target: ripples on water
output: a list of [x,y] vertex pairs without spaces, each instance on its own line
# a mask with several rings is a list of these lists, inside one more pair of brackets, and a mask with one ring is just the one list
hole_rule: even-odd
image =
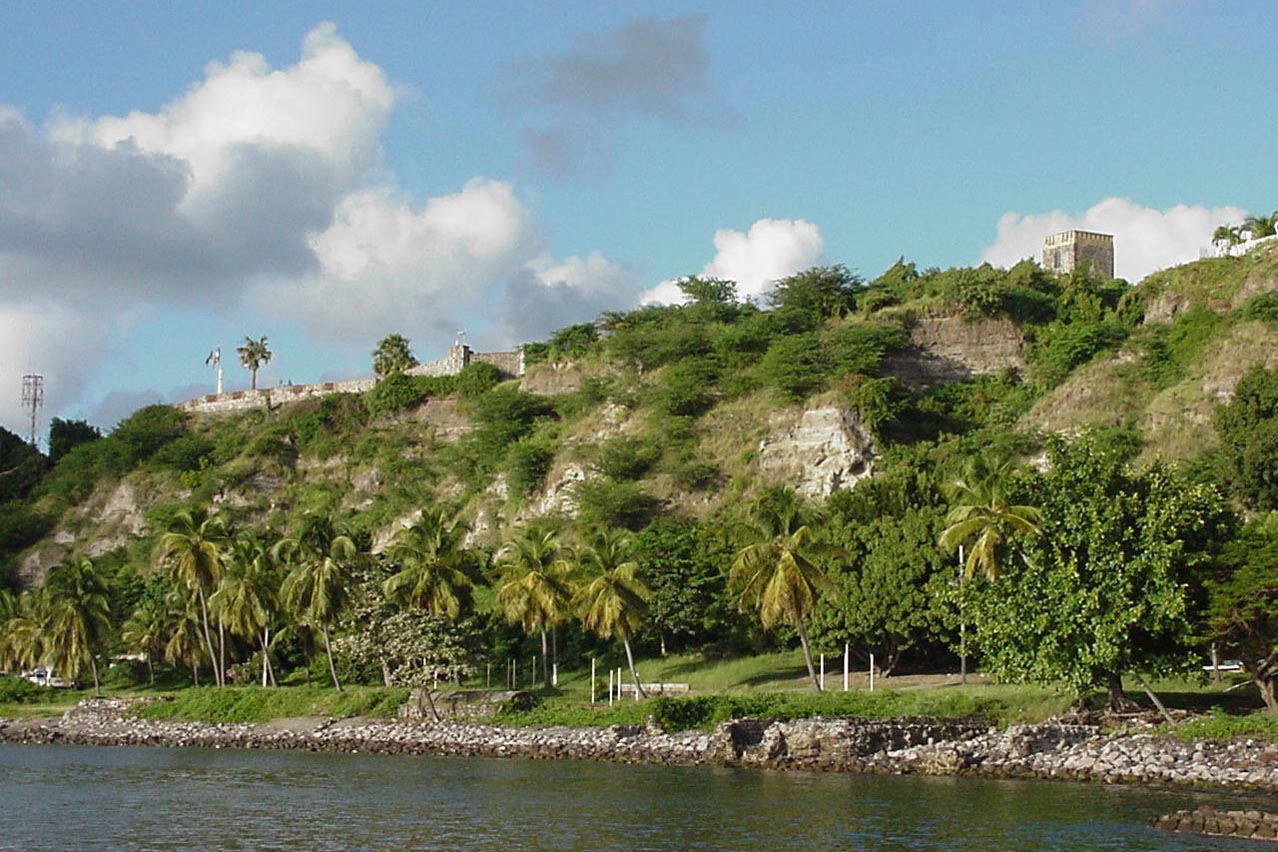
[[839,775],[564,762],[179,749],[0,746],[0,849],[39,852],[62,850],[335,850],[628,850],[990,850],[1148,850],[1259,849],[1261,844],[1170,837],[1146,827],[1155,815],[1208,802],[1222,808],[1273,808],[1272,800],[1251,796],[1077,784],[941,778]]

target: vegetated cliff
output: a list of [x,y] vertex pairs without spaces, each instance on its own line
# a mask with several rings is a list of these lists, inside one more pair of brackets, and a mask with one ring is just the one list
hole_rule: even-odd
[[[529,366],[522,379],[466,393],[431,387],[404,401],[374,403],[375,390],[221,415],[188,415],[171,447],[139,460],[130,469],[95,475],[87,487],[33,498],[34,510],[54,519],[47,535],[25,549],[16,562],[25,583],[38,583],[49,568],[66,557],[142,548],[177,507],[201,505],[232,514],[238,524],[282,529],[308,510],[348,512],[377,547],[426,504],[443,501],[470,523],[473,544],[495,544],[507,529],[546,515],[580,516],[636,527],[663,511],[699,517],[744,506],[767,485],[784,484],[815,500],[875,474],[885,458],[879,426],[897,419],[928,421],[927,428],[882,430],[884,434],[939,440],[965,428],[1008,429],[1012,420],[985,411],[1003,393],[1025,401],[1011,416],[1023,431],[1073,432],[1094,423],[1130,426],[1149,437],[1151,455],[1188,459],[1213,447],[1211,414],[1252,364],[1278,365],[1278,250],[1239,258],[1205,260],[1167,271],[1122,294],[1123,305],[1140,307],[1115,345],[1112,334],[1061,367],[1053,387],[1034,397],[1051,347],[1081,323],[1064,314],[1029,320],[1014,307],[974,310],[960,298],[940,295],[926,276],[889,281],[861,306],[817,322],[785,315],[773,328],[768,314],[750,306],[638,312],[613,336]],[[646,322],[653,327],[643,349],[632,338]]]

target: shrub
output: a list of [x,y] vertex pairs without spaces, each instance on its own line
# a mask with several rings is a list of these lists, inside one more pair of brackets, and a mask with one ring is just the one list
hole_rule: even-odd
[[1261,321],[1273,324],[1278,322],[1278,292],[1267,292],[1253,297],[1243,306],[1242,315],[1247,319]]
[[500,384],[503,379],[503,375],[499,369],[493,365],[485,362],[474,362],[463,368],[456,377],[456,387],[461,396],[467,399],[475,399]]
[[609,440],[600,446],[594,466],[597,472],[617,482],[636,480],[642,478],[660,458],[662,453],[661,447],[651,441],[631,436],[620,436]]
[[382,416],[406,409],[417,404],[427,396],[426,390],[412,377],[400,371],[389,375],[379,381],[365,396],[365,404],[370,414],[375,417]]
[[525,495],[539,488],[543,485],[554,459],[554,446],[548,442],[527,438],[516,443],[510,447],[506,457],[507,483],[511,494]]
[[185,434],[186,428],[186,416],[172,406],[156,404],[142,408],[121,422],[111,434],[110,441],[121,455],[126,468],[151,457],[163,446]]
[[579,518],[587,525],[594,524],[637,531],[648,525],[661,510],[661,502],[634,483],[619,483],[595,480],[587,480],[576,485],[573,490],[579,511]]

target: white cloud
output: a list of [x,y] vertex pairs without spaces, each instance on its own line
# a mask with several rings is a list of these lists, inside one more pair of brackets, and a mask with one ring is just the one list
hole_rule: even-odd
[[521,204],[508,183],[473,178],[459,193],[432,199],[416,209],[387,186],[351,193],[339,203],[330,226],[310,239],[319,268],[310,276],[277,280],[264,287],[255,301],[272,312],[286,312],[318,336],[348,341],[370,340],[393,331],[413,336],[423,331],[450,336],[458,326],[460,313],[487,295],[493,287],[518,274],[540,249],[533,215]]
[[1220,225],[1240,222],[1247,213],[1238,207],[1207,208],[1200,206],[1179,205],[1163,210],[1144,207],[1122,198],[1108,198],[1079,215],[1071,215],[1061,211],[1025,215],[1007,212],[998,222],[996,242],[981,252],[980,261],[1005,268],[1027,258],[1039,260],[1044,236],[1072,229],[1095,231],[1115,235],[1115,275],[1135,283],[1156,270],[1198,259],[1201,249],[1209,247],[1212,233]]
[[[717,231],[714,236],[715,256],[698,274],[702,276],[735,281],[740,299],[757,298],[767,293],[778,280],[821,263],[823,258],[824,242],[818,226],[803,220],[759,219],[745,233],[727,228]],[[662,282],[642,295],[642,302],[672,304],[681,302],[683,297],[675,280]]]

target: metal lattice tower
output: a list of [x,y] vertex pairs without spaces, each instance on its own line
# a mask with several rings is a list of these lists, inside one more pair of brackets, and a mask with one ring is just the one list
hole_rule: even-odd
[[22,404],[25,409],[30,409],[30,419],[29,442],[33,447],[37,446],[37,416],[39,409],[43,406],[44,398],[43,376],[36,374],[27,374],[22,376]]

